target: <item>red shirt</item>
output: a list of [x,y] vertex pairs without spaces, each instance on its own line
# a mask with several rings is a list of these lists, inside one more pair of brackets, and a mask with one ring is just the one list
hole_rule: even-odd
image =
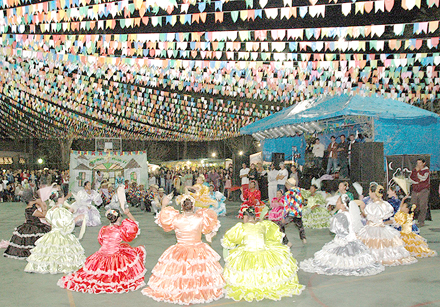
[[429,189],[430,187],[430,178],[429,169],[428,167],[424,167],[423,169],[417,171],[416,169],[413,170],[409,178],[413,181],[412,188],[414,192],[419,192],[425,189]]

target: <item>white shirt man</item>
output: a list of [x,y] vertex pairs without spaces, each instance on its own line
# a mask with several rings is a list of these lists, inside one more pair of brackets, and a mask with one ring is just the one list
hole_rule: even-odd
[[324,156],[325,147],[322,143],[321,144],[319,139],[316,139],[315,144],[313,146],[312,152],[314,157],[323,158]]
[[247,167],[245,163],[242,164],[242,169],[241,169],[239,174],[241,179],[241,183],[242,187],[247,187],[249,183],[249,179],[248,176],[250,169],[248,168]]
[[288,178],[288,172],[286,168],[285,167],[284,163],[280,163],[280,170],[278,171],[277,180],[277,189],[283,191],[283,194],[285,191],[285,183]]

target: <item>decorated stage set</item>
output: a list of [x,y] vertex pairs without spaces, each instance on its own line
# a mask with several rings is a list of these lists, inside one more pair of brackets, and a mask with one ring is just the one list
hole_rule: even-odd
[[143,185],[147,188],[148,178],[148,164],[146,151],[120,152],[86,151],[72,151],[70,157],[70,179],[69,186],[70,190],[76,192],[83,186],[86,181],[94,182],[98,170],[110,184],[114,184],[116,177],[121,174],[124,178],[130,182],[135,182],[139,185]]
[[[248,125],[239,131],[243,134],[250,134],[262,144],[264,161],[271,161],[272,153],[284,153],[286,160],[291,160],[293,156],[297,163],[303,164],[306,149],[305,138],[312,136],[320,138],[321,142],[327,147],[333,134],[337,138],[337,142],[340,142],[339,136],[344,133],[347,138],[351,134],[362,134],[362,143],[374,142],[383,143],[383,156],[406,155],[430,155],[430,170],[440,170],[440,117],[435,113],[419,108],[397,100],[389,99],[374,94],[370,97],[342,94],[344,95],[327,95],[321,98],[306,100],[272,115]],[[385,171],[385,160],[382,161],[383,168]]]

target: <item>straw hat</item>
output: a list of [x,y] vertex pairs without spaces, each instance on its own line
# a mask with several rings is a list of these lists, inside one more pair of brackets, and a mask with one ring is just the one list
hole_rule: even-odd
[[288,178],[290,179],[286,180],[286,184],[289,184],[291,186],[296,186],[297,184],[296,180],[293,178]]

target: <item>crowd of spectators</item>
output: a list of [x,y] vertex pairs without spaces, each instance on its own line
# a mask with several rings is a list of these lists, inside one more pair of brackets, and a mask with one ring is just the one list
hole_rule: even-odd
[[[226,196],[227,200],[232,200],[232,191],[239,189],[243,184],[243,182],[255,180],[262,194],[262,199],[269,198],[268,190],[271,178],[269,174],[271,173],[272,166],[267,167],[260,163],[256,164],[251,164],[248,175],[241,178],[242,170],[240,171],[240,175],[235,175],[232,164],[228,168],[220,167],[204,167],[179,169],[161,167],[154,172],[149,173],[149,181],[147,186],[126,180],[120,175],[115,178],[115,185],[124,184],[128,201],[132,204],[138,206],[147,204],[151,202],[151,194],[168,194],[173,193],[177,195],[184,193],[185,187],[189,187],[193,186],[200,175],[205,176],[205,183],[214,185],[214,190],[222,193]],[[0,195],[0,201],[4,202],[11,201],[19,201],[22,193],[26,189],[32,189],[35,193],[40,187],[54,183],[59,184],[66,195],[68,192],[69,180],[70,178],[68,170],[62,171],[55,169],[45,169],[41,170],[3,170],[1,174]],[[102,197],[104,206],[109,204],[116,190],[116,186],[106,181],[101,173],[97,172],[94,176],[94,182],[92,182],[92,188],[99,192]],[[286,169],[288,176],[292,173],[296,176],[297,171],[295,166]],[[283,180],[279,180],[280,185]],[[246,164],[243,164],[246,170]]]
[[69,171],[62,171],[55,169],[48,169],[46,168],[42,170],[28,170],[24,169],[14,170],[2,170],[0,174],[1,183],[0,186],[0,202],[15,201],[20,201],[23,191],[27,189],[32,189],[35,193],[40,187],[54,183],[59,184],[67,194],[69,179]]

